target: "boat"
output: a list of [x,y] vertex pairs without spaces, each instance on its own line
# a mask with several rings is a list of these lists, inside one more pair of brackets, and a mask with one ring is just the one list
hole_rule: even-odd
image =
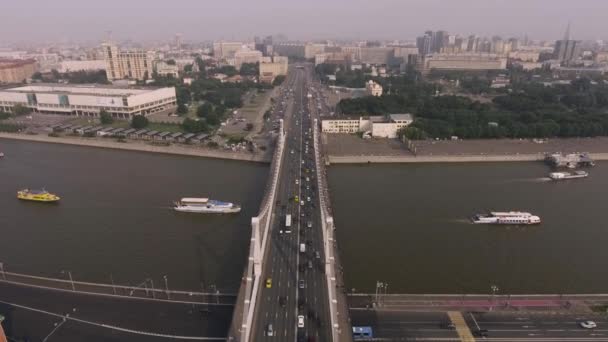
[[572,172],[551,172],[548,177],[555,181],[560,180],[565,180],[572,179],[585,178],[589,176],[588,172],[584,171],[576,171]]
[[213,200],[206,198],[183,198],[179,201],[175,202],[174,210],[181,212],[206,213],[237,213],[241,211],[241,207],[235,204],[228,202]]
[[540,217],[527,212],[512,211],[510,212],[491,212],[488,214],[478,214],[472,217],[472,222],[476,224],[486,224],[509,225],[527,225],[540,224],[541,222]]
[[17,198],[21,200],[35,201],[40,202],[56,202],[60,200],[60,197],[47,191],[43,189],[38,190],[24,189],[17,192]]

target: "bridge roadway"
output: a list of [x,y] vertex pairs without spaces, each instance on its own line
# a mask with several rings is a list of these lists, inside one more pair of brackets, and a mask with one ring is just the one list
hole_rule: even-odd
[[[310,69],[295,68],[291,70],[295,78],[295,85],[292,89],[294,100],[293,110],[286,114],[285,124],[287,135],[283,166],[281,172],[274,213],[270,227],[269,240],[262,278],[263,286],[259,287],[258,300],[251,335],[251,341],[297,341],[301,340],[316,341],[331,341],[331,333],[326,282],[322,260],[324,256],[316,178],[316,165],[314,159],[314,145],[312,139],[312,124],[306,98],[306,83]],[[288,213],[292,216],[291,234],[285,226],[285,218]],[[298,327],[298,315],[303,317],[304,327]],[[268,336],[268,325],[272,325],[273,336]],[[267,287],[267,281],[272,282]],[[303,244],[305,251],[301,250]]]

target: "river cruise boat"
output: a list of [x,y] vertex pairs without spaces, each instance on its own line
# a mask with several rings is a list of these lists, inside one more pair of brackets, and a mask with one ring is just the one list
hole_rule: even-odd
[[204,213],[237,213],[241,211],[241,207],[232,203],[213,200],[206,198],[183,198],[179,201],[175,202],[174,210],[181,212]]
[[553,172],[549,174],[549,178],[556,181],[561,180],[567,180],[572,179],[585,178],[589,176],[588,172],[584,171],[576,171],[572,172]]
[[40,202],[56,202],[60,200],[60,197],[43,189],[39,190],[24,189],[17,192],[17,198],[21,200],[33,201]]
[[512,212],[491,212],[488,214],[478,214],[472,217],[472,222],[476,224],[485,224],[508,225],[532,225],[541,223],[540,217],[527,212],[510,211]]

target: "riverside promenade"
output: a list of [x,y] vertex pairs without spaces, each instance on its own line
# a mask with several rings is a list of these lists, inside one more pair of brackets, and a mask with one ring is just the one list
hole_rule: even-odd
[[157,146],[137,141],[129,141],[124,143],[102,138],[62,137],[50,137],[46,135],[33,135],[14,133],[8,133],[0,132],[0,138],[30,141],[44,143],[51,143],[73,145],[101,148],[115,149],[155,153],[211,158],[233,160],[254,162],[269,163],[272,156],[272,151],[266,151],[262,153],[236,152],[226,150],[195,147],[181,145]]

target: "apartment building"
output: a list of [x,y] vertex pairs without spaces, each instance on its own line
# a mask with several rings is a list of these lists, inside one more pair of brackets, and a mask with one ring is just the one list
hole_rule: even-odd
[[144,80],[144,79],[152,77],[153,69],[153,65],[155,57],[153,51],[133,50],[128,50],[122,51],[116,45],[109,43],[104,43],[102,46],[106,67],[107,77],[109,81],[115,80],[126,79]]
[[0,83],[19,83],[31,77],[37,70],[37,62],[32,59],[27,60],[13,59],[0,59]]

